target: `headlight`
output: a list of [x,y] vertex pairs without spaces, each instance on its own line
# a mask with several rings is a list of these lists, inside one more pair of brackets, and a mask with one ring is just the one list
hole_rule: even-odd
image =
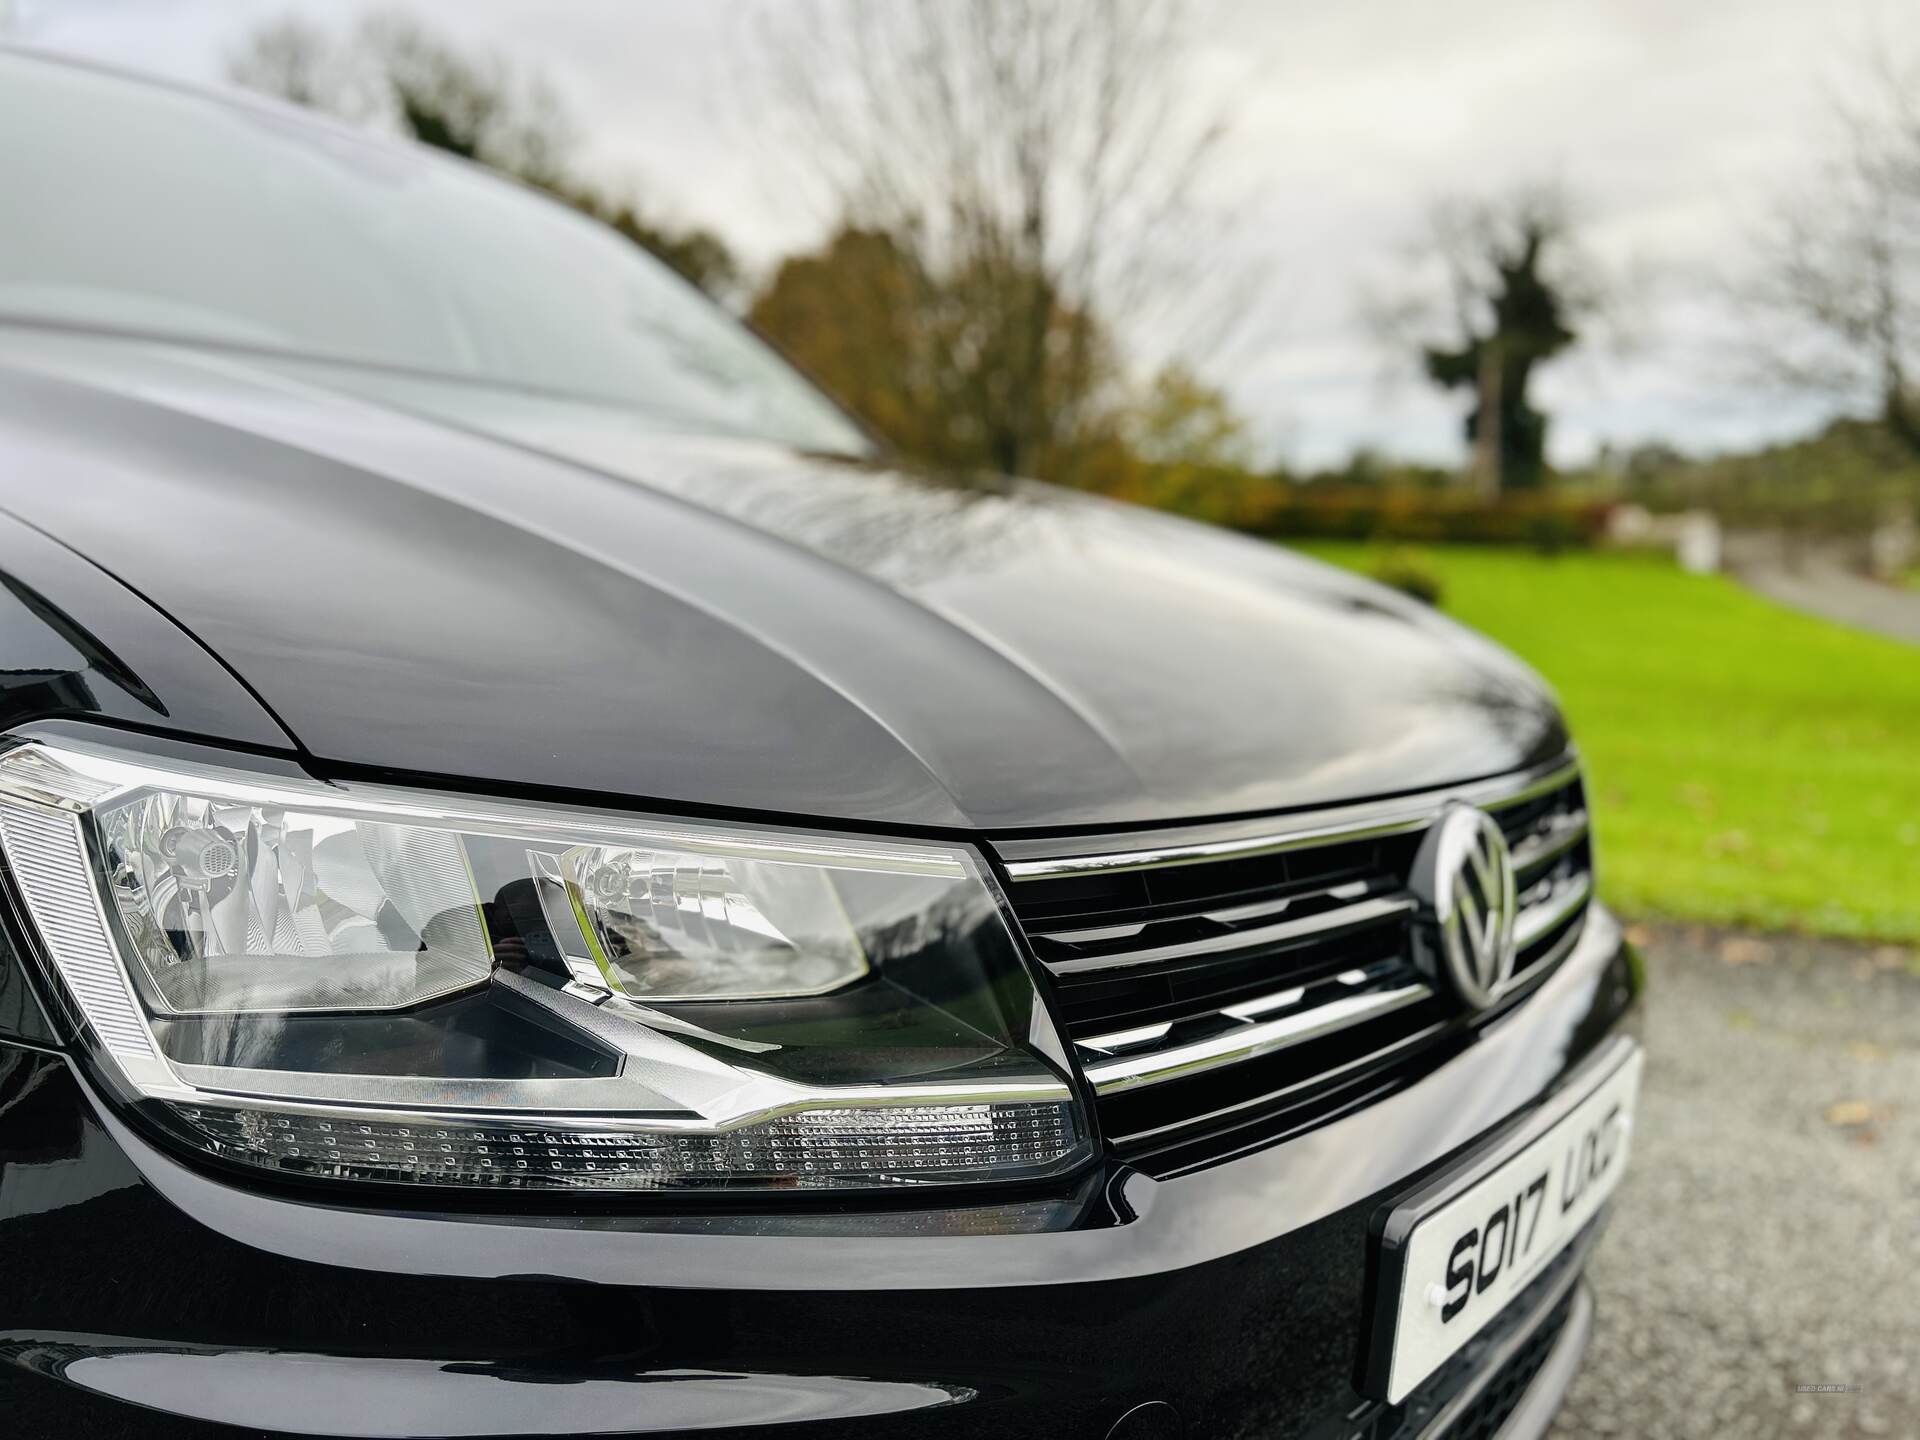
[[1090,1153],[1057,1039],[973,855],[953,846],[823,838],[319,783],[294,773],[256,773],[63,741],[22,743],[0,756],[0,835],[21,898],[92,1049],[128,1101],[177,1138],[216,1156],[282,1173],[350,1180],[526,1189],[863,1188],[1046,1177],[1071,1169]]

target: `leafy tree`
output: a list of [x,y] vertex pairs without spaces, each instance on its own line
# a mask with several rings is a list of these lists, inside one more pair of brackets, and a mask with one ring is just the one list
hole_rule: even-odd
[[[932,271],[916,248],[883,231],[842,227],[817,251],[786,259],[754,302],[749,320],[903,455],[949,470],[1009,472],[1014,441],[1001,427],[1010,410],[1001,391],[1015,371],[997,347],[1006,337],[994,322],[1000,287],[1023,287],[1031,281],[981,264],[955,272]],[[1060,420],[1045,444],[1027,453],[1020,472],[1189,513],[1210,513],[1209,490],[1230,490],[1247,480],[1252,447],[1243,421],[1224,394],[1182,363],[1169,364],[1139,388],[1129,384],[1095,318],[1059,304],[1051,316],[1052,336],[1037,384]],[[1095,384],[1071,367],[1097,365]]]
[[1155,374],[1128,405],[1120,423],[1127,464],[1109,463],[1101,488],[1127,499],[1221,523],[1237,523],[1245,505],[1275,485],[1288,482],[1252,472],[1253,449],[1244,418],[1234,410],[1226,394],[1177,361]]
[[1126,429],[1133,451],[1149,464],[1215,469],[1244,468],[1251,463],[1251,446],[1245,419],[1235,411],[1224,391],[1203,381],[1190,367],[1175,361],[1157,373],[1129,414]]
[[575,135],[564,106],[544,79],[515,70],[497,58],[466,54],[403,14],[372,15],[344,38],[291,16],[259,27],[229,62],[229,76],[242,85],[358,123],[400,134],[499,171],[545,191],[612,226],[712,294],[725,298],[737,293],[741,275],[730,251],[719,237],[704,229],[678,230],[645,216],[632,199],[609,194],[573,173],[568,162]]
[[819,250],[786,258],[751,305],[748,320],[818,383],[901,452],[936,462],[951,459],[941,426],[942,408],[929,352],[936,343],[934,306],[926,302],[931,286],[916,257],[885,232],[847,226],[835,232]]
[[1438,287],[1377,308],[1376,320],[1395,347],[1417,352],[1425,376],[1443,388],[1469,391],[1474,399],[1464,424],[1475,478],[1486,493],[1544,484],[1547,418],[1530,403],[1530,386],[1537,369],[1578,342],[1582,322],[1598,313],[1602,302],[1596,270],[1576,247],[1568,203],[1556,188],[1528,188],[1496,201],[1447,201],[1433,211],[1426,248],[1442,275]]
[[1495,491],[1504,483],[1523,488],[1538,484],[1544,468],[1545,417],[1528,403],[1528,384],[1534,367],[1573,343],[1576,336],[1566,324],[1560,299],[1540,273],[1541,252],[1549,236],[1530,217],[1522,221],[1510,244],[1497,238],[1484,258],[1494,280],[1482,297],[1492,321],[1483,334],[1473,331],[1451,348],[1429,345],[1424,354],[1425,371],[1436,383],[1449,388],[1471,388],[1477,400],[1465,429],[1483,474],[1491,472]]
[[[1019,471],[1072,482],[1090,450],[1115,439],[1117,424],[1111,346],[1093,318],[1054,299],[1046,318],[1048,332],[1037,371],[1007,351],[1017,335],[1001,322],[1009,303],[1028,303],[1039,282],[1007,262],[976,256],[954,269],[935,269],[909,238],[847,224],[836,231],[819,250],[785,259],[750,308],[749,320],[806,372],[904,454],[937,466],[963,470]],[[1040,439],[1020,432],[1026,412],[1008,391],[1023,382],[1050,421]],[[1106,386],[1090,384],[1089,367],[1100,367]]]

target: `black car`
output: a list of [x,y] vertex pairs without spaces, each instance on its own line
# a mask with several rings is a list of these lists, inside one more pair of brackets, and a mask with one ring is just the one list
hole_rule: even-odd
[[1581,1271],[1622,1168],[1637,1073],[1638,962],[1593,891],[1587,800],[1575,751],[1550,696],[1520,664],[1414,602],[1267,546],[1032,483],[934,478],[904,469],[749,334],[623,239],[555,203],[455,161],[281,108],[0,52],[0,809],[0,1434],[12,1437],[251,1435],[1355,1436],[1540,1434],[1570,1381],[1592,1323]]

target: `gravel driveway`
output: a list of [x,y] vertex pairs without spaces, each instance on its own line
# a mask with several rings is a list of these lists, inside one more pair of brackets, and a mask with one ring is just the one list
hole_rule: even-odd
[[[1920,953],[1660,928],[1642,936],[1649,959],[1646,1067],[1631,1170],[1591,1271],[1600,1306],[1595,1339],[1554,1437],[1920,1436]],[[1797,1389],[1814,1384],[1851,1387],[1825,1394]]]
[[1814,558],[1795,566],[1771,562],[1741,567],[1738,574],[1748,586],[1781,603],[1841,624],[1871,631],[1920,645],[1920,592],[1876,582],[1854,573],[1833,560]]

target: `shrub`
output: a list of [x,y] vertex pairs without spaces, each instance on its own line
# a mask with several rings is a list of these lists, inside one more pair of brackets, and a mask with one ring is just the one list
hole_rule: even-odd
[[1268,539],[1401,542],[1409,545],[1472,544],[1528,546],[1545,551],[1593,547],[1604,537],[1611,504],[1577,491],[1519,491],[1488,499],[1454,485],[1421,482],[1417,472],[1407,472],[1394,483],[1371,485],[1342,480],[1307,480],[1224,465],[1146,465],[1135,461],[1084,477],[1090,489]]
[[1371,578],[1430,606],[1440,608],[1444,593],[1444,582],[1427,558],[1417,552],[1396,548],[1383,552],[1370,569]]
[[1603,538],[1610,506],[1603,502],[1539,492],[1510,493],[1491,500],[1458,490],[1408,489],[1373,490],[1279,483],[1255,495],[1243,495],[1226,523],[1266,538],[1403,542],[1417,544],[1467,544],[1522,545],[1546,551],[1593,547]]

